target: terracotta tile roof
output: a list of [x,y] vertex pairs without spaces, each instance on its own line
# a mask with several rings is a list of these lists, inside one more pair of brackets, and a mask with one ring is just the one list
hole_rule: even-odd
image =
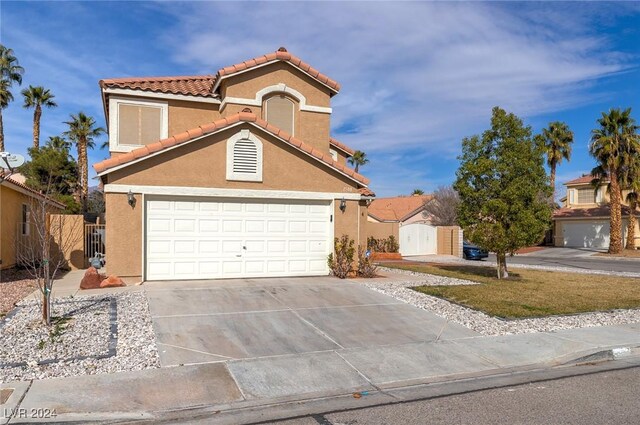
[[358,192],[364,196],[374,197],[376,196],[375,193],[368,188],[360,188]]
[[290,63],[315,79],[336,91],[340,91],[340,84],[320,72],[296,56],[288,52],[285,48],[281,47],[278,51],[264,55],[230,66],[221,69],[216,73],[216,78],[219,82],[221,78],[229,76],[239,72],[259,66],[269,62],[278,61],[285,61]]
[[569,181],[563,184],[568,185],[589,184],[591,183],[591,182],[595,177],[591,175],[584,175],[580,177]]
[[432,195],[417,195],[413,196],[404,196],[385,198],[380,198],[373,201],[368,208],[368,214],[379,221],[402,221],[414,215],[421,210],[425,202],[432,199]]
[[93,165],[96,172],[101,173],[111,168],[122,165],[174,146],[188,142],[196,138],[216,132],[239,122],[246,122],[251,123],[279,138],[295,148],[312,156],[364,185],[369,184],[369,179],[357,173],[353,170],[333,160],[330,154],[319,150],[296,138],[259,118],[255,114],[248,112],[241,112],[198,127],[134,150],[128,153],[113,157]]
[[[604,205],[599,207],[587,208],[561,208],[554,211],[553,216],[554,219],[572,218],[610,218],[610,205]],[[622,205],[622,215],[629,215],[630,210],[628,206]]]
[[45,199],[54,206],[55,206],[61,209],[65,209],[66,205],[48,197],[47,197],[42,193],[33,189],[22,183],[9,177],[5,177],[2,180],[2,172],[0,172],[0,184],[5,182],[19,187],[29,192],[35,196],[41,199]]
[[330,140],[330,145],[332,145],[337,148],[352,156],[355,152],[355,150],[344,144],[336,139],[335,139],[331,137]]
[[213,88],[215,81],[215,77],[210,75],[205,75],[201,76],[185,76],[163,77],[148,77],[103,79],[99,83],[101,88],[115,88],[136,90],[162,93],[208,97],[214,97]]

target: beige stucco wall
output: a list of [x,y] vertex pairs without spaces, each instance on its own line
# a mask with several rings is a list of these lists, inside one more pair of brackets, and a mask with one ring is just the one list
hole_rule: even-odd
[[85,235],[84,230],[84,217],[81,215],[74,215],[52,214],[50,217],[50,230],[53,240],[51,251],[52,258],[56,261],[61,257],[64,261],[64,267],[73,270],[83,269],[87,267],[84,252],[84,241]]
[[[358,191],[354,182],[262,131],[248,124],[243,125],[174,149],[108,175],[108,183],[138,185],[200,187],[269,190],[285,190],[342,193],[354,193]],[[124,278],[127,283],[138,281],[142,273],[143,240],[142,217],[143,196],[135,193],[137,203],[134,209],[127,204],[127,194],[106,193],[106,220],[107,270]],[[241,128],[247,128],[263,142],[263,182],[238,182],[226,180],[226,142],[229,137],[239,132]],[[339,200],[335,200],[334,231],[336,236],[347,234],[358,243],[366,244],[367,209],[364,201],[348,200],[345,212],[339,211]]]
[[[169,186],[209,187],[244,189],[292,190],[320,192],[356,192],[356,185],[353,181],[294,148],[274,138],[263,131],[249,124],[242,125],[162,153],[151,158],[112,173],[108,175],[108,183]],[[263,182],[226,181],[226,140],[236,134],[243,128],[248,129],[263,142]]]
[[169,100],[168,125],[168,134],[171,136],[219,119],[221,115],[218,110],[219,105],[209,103]]
[[127,202],[127,194],[120,194],[106,193],[105,197],[106,209],[106,268],[109,274],[115,274],[124,279],[127,284],[140,282],[142,273],[142,250],[143,246],[142,229],[142,194],[136,194],[137,203],[133,209]]
[[3,261],[0,265],[0,269],[5,269],[15,266],[16,262],[16,256],[15,252],[16,242],[16,236],[22,213],[22,204],[30,204],[31,198],[6,186],[0,186],[0,257]]

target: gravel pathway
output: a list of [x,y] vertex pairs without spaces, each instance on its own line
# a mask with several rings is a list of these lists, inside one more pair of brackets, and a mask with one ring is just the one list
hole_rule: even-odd
[[635,323],[640,322],[640,309],[611,311],[562,316],[513,320],[504,320],[492,317],[482,312],[458,305],[439,298],[421,293],[408,288],[423,285],[428,286],[478,284],[474,282],[396,269],[387,269],[382,267],[378,270],[402,274],[407,274],[425,279],[421,281],[382,282],[374,280],[358,281],[369,288],[415,306],[432,312],[450,321],[460,324],[484,335],[498,335],[553,331],[558,330],[585,327]]
[[[0,347],[0,382],[20,380],[43,379],[57,377],[139,370],[160,367],[156,343],[146,297],[143,292],[129,292],[111,295],[66,297],[54,299],[53,316],[60,318],[49,328],[40,323],[40,305],[35,301],[24,302],[0,324],[0,338],[3,342]],[[15,367],[16,362],[23,364]]]

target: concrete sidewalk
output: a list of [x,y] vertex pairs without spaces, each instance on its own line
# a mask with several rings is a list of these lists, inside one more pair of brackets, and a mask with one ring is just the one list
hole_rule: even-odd
[[[490,377],[503,377],[509,374],[544,369],[548,370],[578,359],[589,361],[600,358],[632,358],[640,353],[640,323],[549,332],[491,337],[478,336],[364,348],[332,349],[310,353],[281,355],[230,360],[126,373],[60,378],[39,381],[3,384],[1,389],[15,389],[1,408],[5,417],[0,423],[77,422],[179,421],[185,418],[199,418],[204,423],[240,423],[237,412],[253,412],[253,416],[269,420],[266,408],[295,409],[301,410],[304,402],[329,398],[337,402],[343,396],[358,392],[368,398],[368,403],[386,400],[398,391],[405,394],[426,384],[453,382],[479,383]],[[32,412],[53,412],[58,415],[54,418],[46,419],[30,418]]]

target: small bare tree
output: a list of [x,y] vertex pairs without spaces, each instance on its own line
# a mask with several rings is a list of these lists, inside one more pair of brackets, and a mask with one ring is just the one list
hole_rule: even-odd
[[18,229],[15,242],[17,263],[26,269],[36,282],[42,295],[42,319],[47,325],[51,325],[51,294],[57,274],[63,269],[68,268],[68,262],[66,254],[83,242],[83,220],[72,220],[73,216],[52,213],[59,211],[47,191],[40,196],[32,197],[27,210],[26,219],[18,223]]
[[438,226],[452,226],[457,225],[457,211],[460,200],[457,192],[450,186],[440,186],[433,194],[431,199],[425,202],[425,211],[431,215],[432,224]]

